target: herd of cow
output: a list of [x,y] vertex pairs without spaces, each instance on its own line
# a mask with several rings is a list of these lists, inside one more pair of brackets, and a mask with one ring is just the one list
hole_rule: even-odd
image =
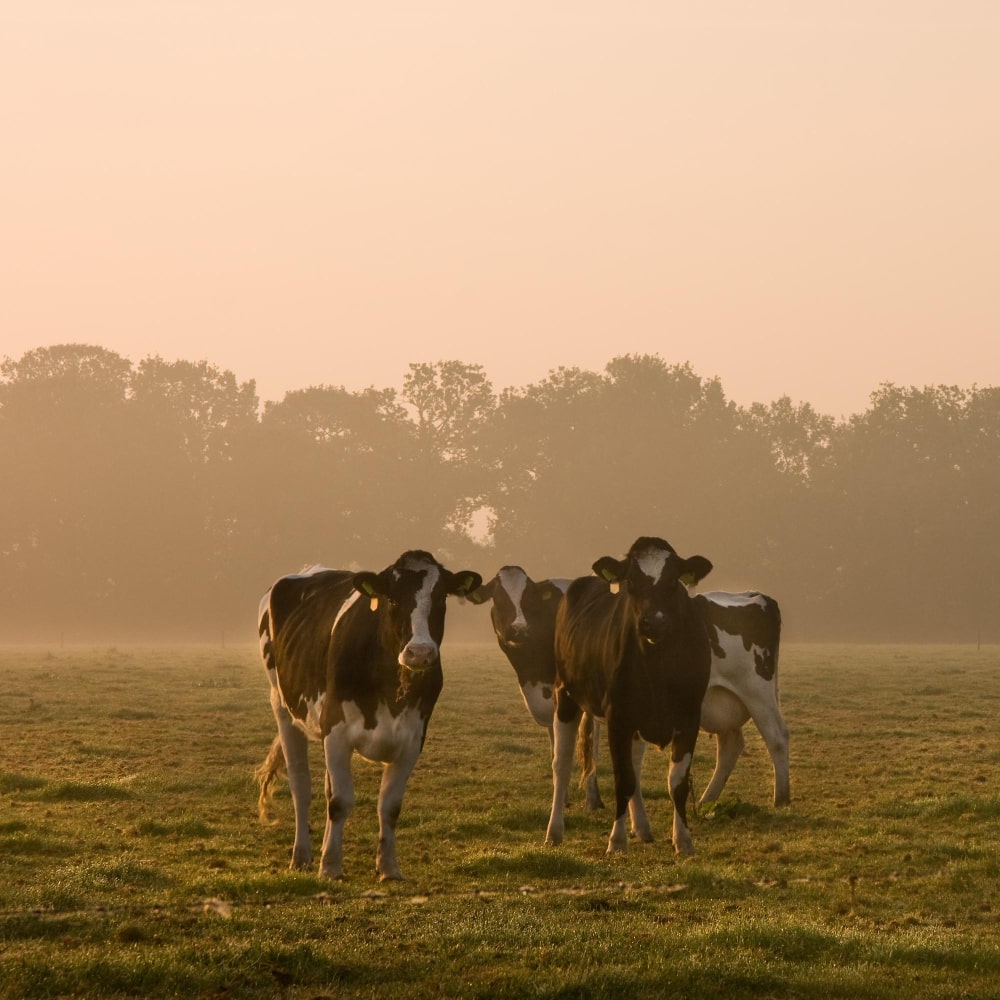
[[260,601],[259,636],[278,733],[258,773],[262,819],[277,775],[286,770],[296,817],[291,867],[311,866],[309,738],[322,740],[325,755],[327,816],[319,872],[330,879],[343,877],[342,829],[355,801],[351,761],[354,752],[384,765],[378,801],[379,840],[375,867],[381,879],[401,879],[394,833],[407,780],[423,747],[428,721],[443,685],[439,648],[443,638],[447,595],[457,595],[478,604],[490,603],[496,640],[514,668],[526,704],[535,721],[548,729],[552,751],[553,797],[545,843],[561,843],[575,745],[580,752],[588,809],[601,807],[595,767],[599,731],[603,722],[614,780],[615,816],[607,851],[626,850],[626,812],[636,838],[653,839],[639,787],[645,743],[670,748],[668,787],[673,806],[673,845],[678,852],[693,852],[686,814],[692,756],[699,728],[717,736],[716,768],[700,802],[718,798],[743,748],[742,726],[752,717],[774,762],[774,805],[789,802],[788,734],[778,702],[779,609],[776,601],[761,593],[689,593],[713,568],[702,555],[684,559],[661,538],[641,537],[621,560],[606,556],[593,563],[594,576],[533,582],[519,566],[505,566],[486,584],[475,571],[450,572],[426,551],[409,551],[380,573],[341,571],[318,567],[280,578]]

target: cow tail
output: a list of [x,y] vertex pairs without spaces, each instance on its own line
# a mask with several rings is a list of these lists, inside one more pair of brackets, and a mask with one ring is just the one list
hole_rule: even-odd
[[273,785],[276,778],[286,771],[286,764],[281,744],[280,738],[276,736],[263,763],[254,772],[254,777],[259,786],[258,809],[259,818],[262,823],[272,822],[269,807],[270,800],[273,793]]
[[581,724],[578,729],[577,742],[577,758],[581,769],[580,786],[584,786],[596,767],[593,754],[593,745],[594,723],[593,717],[588,711],[582,714]]

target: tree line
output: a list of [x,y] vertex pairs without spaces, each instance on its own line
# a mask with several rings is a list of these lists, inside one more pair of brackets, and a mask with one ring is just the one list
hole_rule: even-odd
[[704,589],[761,589],[779,599],[789,638],[824,640],[1000,641],[1000,388],[882,385],[872,392],[867,410],[840,421],[788,398],[742,407],[727,399],[721,382],[652,354],[616,356],[601,372],[559,367],[538,383],[496,391],[481,366],[452,361],[409,364],[400,389],[310,386],[261,407],[254,385],[204,361],[130,360],[102,347],[66,343],[0,361],[0,622],[4,640],[190,638],[249,637],[257,600],[276,576],[312,563],[381,569],[407,548],[427,548],[452,568],[473,567],[489,578],[503,563],[519,563],[534,577],[583,575],[600,554],[621,554],[639,534],[660,534],[686,555],[702,553],[716,565]]

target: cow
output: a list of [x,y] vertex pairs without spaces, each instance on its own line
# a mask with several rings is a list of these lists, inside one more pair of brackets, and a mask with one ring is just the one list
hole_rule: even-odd
[[[708,592],[701,595],[710,603],[704,608],[712,653],[709,686],[702,704],[700,729],[716,737],[716,762],[713,774],[697,803],[704,806],[718,799],[744,747],[743,726],[752,718],[770,754],[774,773],[774,805],[782,806],[790,803],[788,731],[781,713],[778,696],[778,658],[781,624],[780,610],[775,599],[758,592],[733,593]],[[491,618],[498,645],[515,670],[524,700],[534,720],[548,730],[552,750],[555,670],[553,642],[558,602],[571,581],[560,578],[534,582],[520,566],[506,566],[468,598],[475,605],[492,601]],[[588,810],[603,807],[598,788],[596,767],[583,776]],[[599,723],[594,723],[592,761],[596,759]],[[580,738],[590,733],[585,727]]]
[[260,813],[264,819],[274,778],[286,769],[296,816],[291,868],[308,868],[312,862],[308,815],[312,796],[308,760],[308,739],[322,740],[325,758],[327,814],[319,874],[335,880],[343,877],[342,829],[355,801],[351,764],[353,752],[384,765],[377,806],[379,829],[376,868],[380,881],[403,878],[396,854],[395,831],[406,784],[423,746],[430,716],[443,685],[439,647],[444,633],[447,594],[465,596],[483,583],[480,575],[471,571],[449,572],[429,552],[412,549],[380,573],[340,571],[319,566],[278,579],[259,603],[260,650],[270,684],[270,701],[279,731],[258,774]]
[[686,815],[691,763],[700,725],[701,707],[710,678],[711,651],[704,615],[705,598],[691,596],[687,588],[703,579],[713,568],[708,559],[698,555],[684,559],[662,538],[640,537],[622,561],[606,555],[592,564],[596,576],[574,579],[559,606],[555,630],[555,749],[553,759],[553,799],[545,842],[558,845],[563,839],[565,794],[572,766],[573,746],[583,711],[605,720],[615,788],[615,815],[607,852],[623,852],[627,846],[626,811],[630,811],[634,831],[641,841],[652,838],[637,779],[646,740],[662,748],[671,744],[668,788],[673,807],[672,840],[677,853],[694,853]]
[[709,687],[701,708],[701,729],[717,736],[716,768],[698,803],[703,804],[717,800],[744,747],[743,725],[752,718],[766,745],[774,770],[774,806],[784,806],[790,803],[788,730],[780,710],[778,694],[778,658],[781,624],[780,608],[773,598],[758,592],[733,593],[707,592],[700,595],[712,653]]
[[[469,602],[479,605],[491,602],[491,619],[498,645],[514,669],[524,702],[533,720],[547,730],[551,753],[555,747],[553,734],[555,666],[553,644],[557,607],[571,580],[561,578],[533,581],[519,565],[505,565],[492,579],[468,595]],[[592,769],[585,780],[587,809],[604,808],[597,788],[596,769]],[[592,755],[596,756],[597,729],[595,725],[593,735],[594,744]]]

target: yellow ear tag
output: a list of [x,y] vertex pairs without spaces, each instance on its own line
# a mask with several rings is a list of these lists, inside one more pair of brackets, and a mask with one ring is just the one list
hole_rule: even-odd
[[617,581],[612,581],[609,588],[612,595],[617,595],[620,590],[620,583]]
[[379,604],[379,600],[378,596],[372,596],[370,603],[370,610],[373,612],[377,611]]

